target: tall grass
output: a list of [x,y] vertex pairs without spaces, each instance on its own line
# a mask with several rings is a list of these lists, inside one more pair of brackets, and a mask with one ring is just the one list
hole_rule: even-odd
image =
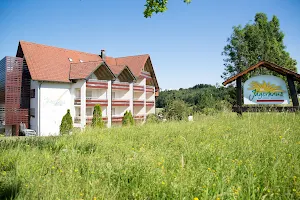
[[300,116],[296,114],[279,113],[267,114],[248,114],[240,118],[231,113],[212,116],[197,116],[195,122],[169,122],[157,124],[148,124],[141,126],[106,129],[102,130],[88,129],[82,133],[69,136],[37,138],[5,138],[0,141],[0,199],[10,198],[23,199],[168,199],[300,199]]

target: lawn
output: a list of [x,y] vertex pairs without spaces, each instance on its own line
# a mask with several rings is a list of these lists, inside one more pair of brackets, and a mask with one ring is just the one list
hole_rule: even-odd
[[283,113],[246,114],[241,119],[232,113],[223,113],[213,116],[196,116],[194,122],[168,122],[157,124],[149,124],[141,126],[95,130],[89,129],[82,133],[75,134],[71,136],[36,138],[1,138],[0,143],[0,199],[64,199],[85,199],[89,200],[104,199],[184,199],[191,200],[195,198],[202,199],[300,199],[300,115]]

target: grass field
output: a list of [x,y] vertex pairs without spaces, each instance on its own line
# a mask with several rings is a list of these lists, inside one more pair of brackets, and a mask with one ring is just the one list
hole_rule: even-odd
[[88,130],[83,133],[70,136],[39,138],[4,138],[0,140],[0,199],[73,199],[85,199],[89,200],[104,199],[211,199],[300,199],[300,114],[248,114],[239,119],[235,114],[225,113],[214,116],[197,116],[195,122],[168,122],[159,124],[99,130]]

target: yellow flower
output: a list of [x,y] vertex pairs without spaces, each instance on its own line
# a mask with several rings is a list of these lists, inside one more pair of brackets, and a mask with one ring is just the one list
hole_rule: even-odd
[[83,193],[80,193],[80,196],[83,196]]
[[196,196],[193,200],[199,200]]
[[93,200],[96,200],[96,197],[94,197]]
[[216,199],[217,200],[221,200],[218,196]]
[[165,183],[166,182],[162,181],[162,185],[165,185]]
[[296,189],[294,187],[293,192],[296,192]]

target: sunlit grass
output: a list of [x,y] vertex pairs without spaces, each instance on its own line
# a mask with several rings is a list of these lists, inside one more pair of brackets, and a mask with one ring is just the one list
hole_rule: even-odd
[[300,115],[283,113],[279,114],[248,114],[240,118],[230,113],[225,113],[212,116],[195,116],[195,122],[169,122],[158,124],[149,124],[142,126],[97,130],[89,129],[83,133],[70,136],[38,138],[5,138],[0,140],[0,185],[0,199],[10,198],[12,193],[16,199],[185,199],[300,199],[300,193]]

